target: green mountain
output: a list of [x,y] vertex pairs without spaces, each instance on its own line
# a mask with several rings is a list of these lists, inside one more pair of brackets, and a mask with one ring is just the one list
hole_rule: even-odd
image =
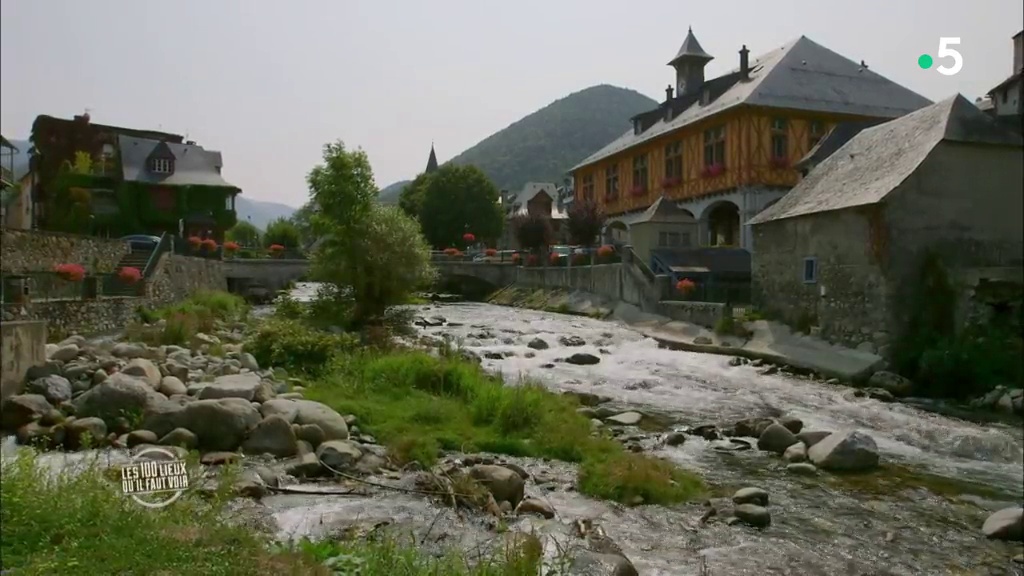
[[379,192],[378,201],[384,204],[397,204],[401,193],[405,186],[411,183],[411,180],[401,180],[382,188]]
[[[518,190],[527,182],[561,182],[566,176],[566,171],[628,130],[630,117],[656,107],[656,101],[633,90],[600,84],[566,96],[525,117],[479,142],[449,161],[458,164],[476,166],[489,176],[499,189]],[[401,190],[408,182],[398,182],[381,191],[381,202],[396,202]]]

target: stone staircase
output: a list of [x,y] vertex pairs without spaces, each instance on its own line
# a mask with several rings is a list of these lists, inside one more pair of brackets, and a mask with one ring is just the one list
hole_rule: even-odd
[[162,251],[163,242],[152,248],[144,248],[133,245],[128,253],[121,258],[116,266],[114,275],[106,279],[102,288],[104,296],[138,296],[144,288],[144,283],[130,284],[125,284],[118,279],[117,274],[122,268],[131,267],[138,269],[140,273],[145,274],[147,265],[155,252]]

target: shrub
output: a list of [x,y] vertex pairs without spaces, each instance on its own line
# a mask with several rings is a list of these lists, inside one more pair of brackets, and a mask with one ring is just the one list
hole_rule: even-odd
[[68,264],[61,264],[56,266],[55,269],[56,274],[62,279],[67,281],[76,282],[82,281],[84,278],[86,273],[84,267],[78,264],[70,263]]
[[138,268],[132,267],[122,267],[118,272],[118,278],[123,282],[127,284],[133,284],[141,280],[142,276]]
[[552,244],[553,233],[550,218],[540,214],[531,213],[514,216],[510,222],[513,232],[521,247],[533,251],[542,251]]
[[349,334],[335,334],[314,329],[294,320],[274,319],[261,323],[245,344],[243,349],[251,353],[261,366],[281,367],[302,372],[313,373],[320,372],[329,364],[336,354],[353,348],[358,345],[358,339]]
[[274,312],[275,317],[284,319],[297,320],[302,319],[305,315],[306,309],[303,304],[294,299],[289,293],[283,293],[276,298],[274,302],[275,307]]

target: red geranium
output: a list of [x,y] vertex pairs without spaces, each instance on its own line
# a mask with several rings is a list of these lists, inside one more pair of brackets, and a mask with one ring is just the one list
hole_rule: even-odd
[[202,239],[197,236],[190,236],[187,240],[190,245],[194,248],[198,248],[202,243]]
[[450,247],[444,250],[444,254],[448,255],[449,256],[456,256],[459,252],[458,248]]
[[468,232],[463,235],[463,239],[467,244],[475,242],[476,239],[474,234]]
[[528,256],[527,261],[527,266],[535,266],[539,265],[539,259],[537,255],[533,254],[532,254]]
[[604,258],[612,256],[614,253],[614,247],[610,245],[604,245],[599,247],[597,253],[598,256]]
[[497,255],[497,250],[492,248],[489,248],[485,250],[485,255],[488,257],[493,257]]
[[138,268],[132,267],[122,267],[118,272],[118,276],[121,281],[129,284],[133,284],[141,280],[142,276]]
[[511,258],[512,263],[515,264],[519,264],[521,261],[521,255],[518,253],[514,253]]
[[214,252],[217,248],[217,244],[215,240],[209,238],[201,241],[201,245],[203,249],[209,252]]
[[226,241],[223,246],[224,250],[229,253],[234,253],[240,249],[240,245],[233,241]]
[[696,286],[694,282],[688,279],[683,278],[676,285],[677,290],[684,295],[689,295],[695,290]]
[[84,267],[78,264],[60,264],[55,267],[55,271],[59,277],[67,281],[78,282],[83,280],[86,274]]

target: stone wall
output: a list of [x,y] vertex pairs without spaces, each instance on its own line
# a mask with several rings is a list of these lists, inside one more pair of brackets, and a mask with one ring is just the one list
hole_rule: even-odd
[[677,301],[665,301],[658,304],[657,313],[672,319],[710,328],[714,328],[725,315],[725,304],[720,303]]
[[[754,303],[768,315],[796,328],[817,327],[814,331],[827,340],[849,346],[875,349],[887,345],[890,328],[887,312],[888,297],[885,279],[871,248],[870,215],[862,211],[846,210],[794,218],[755,225],[752,231],[755,255],[752,259],[752,272]],[[812,257],[817,259],[817,281],[804,283],[804,260]]]
[[73,333],[90,334],[111,331],[125,327],[136,318],[136,312],[140,306],[155,308],[183,300],[200,290],[226,290],[227,285],[221,261],[165,254],[161,259],[146,287],[146,297],[101,297],[95,300],[37,300],[25,305],[10,304],[4,306],[3,319],[32,320],[46,320],[49,338],[56,339]]
[[109,273],[114,271],[118,262],[130,250],[126,243],[118,240],[71,234],[30,230],[15,230],[6,228],[1,230],[2,238],[0,245],[0,267],[4,273],[12,274],[36,271],[52,271],[58,264],[73,263],[80,264],[89,272]]
[[46,360],[45,350],[47,331],[45,322],[35,321],[14,321],[10,322],[0,322],[0,361],[2,365],[0,372],[0,399],[5,399],[10,396],[22,392],[26,371],[33,366],[44,364]]
[[573,290],[590,293],[609,300],[625,302],[640,307],[643,311],[655,312],[658,304],[667,294],[670,281],[667,276],[659,276],[653,283],[630,261],[620,263],[589,266],[547,267],[516,267],[515,285],[525,287]]

